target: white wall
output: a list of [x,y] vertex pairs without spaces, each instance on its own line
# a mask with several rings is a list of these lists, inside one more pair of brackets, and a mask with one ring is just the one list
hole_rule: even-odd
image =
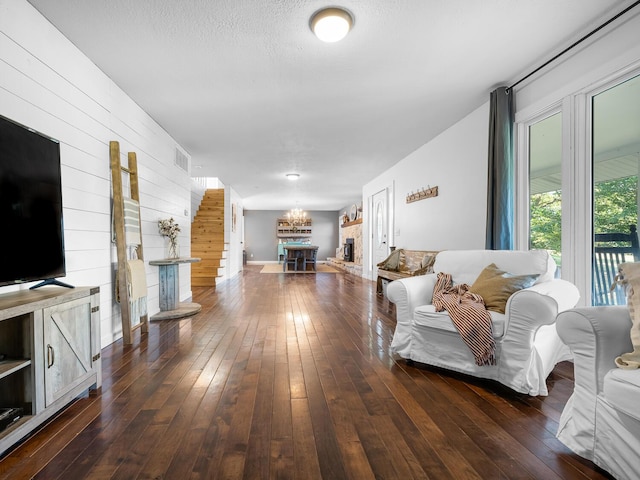
[[[140,183],[142,229],[145,261],[166,257],[167,240],[158,234],[157,221],[162,218],[174,217],[182,229],[179,240],[181,250],[186,253],[190,250],[190,175],[174,165],[176,142],[85,56],[25,0],[0,0],[0,114],[59,140],[61,148],[63,203],[67,276],[63,281],[76,285],[101,286],[101,334],[103,347],[121,336],[120,310],[113,297],[113,283],[116,255],[111,240],[111,193],[109,159],[109,140],[119,140],[124,165],[128,150],[137,152]],[[147,265],[148,303],[151,315],[159,311],[158,290],[158,268]],[[190,265],[180,266],[181,300],[191,297]],[[1,287],[0,293],[27,287]]]
[[198,211],[201,202],[204,196],[205,192],[207,188],[205,182],[198,178],[191,178],[191,198],[190,202],[191,204],[191,211],[190,220],[192,223]]
[[[391,208],[395,213],[395,223],[392,230],[394,235],[389,244],[400,248],[424,250],[463,249],[483,249],[485,245],[489,106],[488,102],[477,109],[428,143],[424,145],[363,187],[364,211],[363,232],[369,232],[369,209],[368,198],[392,184],[394,193]],[[407,204],[405,198],[407,194],[429,186],[438,186],[439,196]],[[364,276],[371,279],[370,234],[364,234]]]

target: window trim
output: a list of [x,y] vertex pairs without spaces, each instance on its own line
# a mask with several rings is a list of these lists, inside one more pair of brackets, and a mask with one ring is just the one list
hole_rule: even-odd
[[[530,160],[529,152],[530,130],[531,126],[552,116],[558,113],[563,114],[563,128],[564,126],[564,116],[561,103],[557,103],[550,106],[550,107],[523,121],[516,123],[516,163],[515,167],[516,175],[516,197],[515,214],[516,227],[515,232],[516,236],[515,243],[517,249],[522,250],[529,250],[530,225],[530,205],[529,201],[530,193],[529,182]],[[562,172],[563,182],[562,188],[564,188],[564,171]],[[564,148],[564,135],[562,135],[563,141]],[[564,221],[564,211],[563,213],[563,223]]]

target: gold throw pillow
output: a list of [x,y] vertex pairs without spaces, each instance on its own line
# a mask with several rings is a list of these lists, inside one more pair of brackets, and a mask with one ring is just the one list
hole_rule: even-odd
[[504,314],[507,302],[510,296],[517,291],[529,287],[534,284],[539,275],[538,274],[520,275],[513,275],[498,268],[495,264],[491,264],[482,271],[469,290],[472,293],[478,294],[483,298],[487,310],[495,311]]

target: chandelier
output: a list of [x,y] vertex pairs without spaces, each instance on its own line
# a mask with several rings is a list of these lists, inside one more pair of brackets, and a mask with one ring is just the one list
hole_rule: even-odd
[[300,225],[306,221],[306,212],[304,212],[299,208],[297,207],[286,213],[286,216],[289,222],[293,225]]

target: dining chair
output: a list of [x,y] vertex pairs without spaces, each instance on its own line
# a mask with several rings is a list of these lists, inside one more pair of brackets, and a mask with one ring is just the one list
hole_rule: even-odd
[[305,255],[303,259],[303,271],[307,271],[307,265],[308,263],[312,265],[314,271],[316,271],[317,248],[305,251]]
[[287,265],[293,264],[294,270],[298,271],[297,270],[298,260],[297,250],[293,250],[287,249],[285,246],[286,257],[285,255],[285,259],[283,262],[283,270],[285,273],[287,269]]

